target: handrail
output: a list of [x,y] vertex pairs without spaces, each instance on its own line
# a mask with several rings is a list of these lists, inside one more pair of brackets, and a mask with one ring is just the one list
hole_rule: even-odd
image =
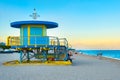
[[[27,45],[31,45],[32,42],[34,46],[35,45],[42,45],[42,43],[46,44],[46,45],[53,45],[60,46],[64,46],[68,47],[68,42],[66,38],[60,38],[52,36],[19,36],[21,37],[15,36],[9,36],[7,39],[8,43],[7,41],[7,45],[12,46],[20,46],[24,45],[24,43]],[[48,40],[48,44],[47,44],[47,40]]]
[[68,42],[66,38],[59,38],[60,45],[66,46],[68,49]]

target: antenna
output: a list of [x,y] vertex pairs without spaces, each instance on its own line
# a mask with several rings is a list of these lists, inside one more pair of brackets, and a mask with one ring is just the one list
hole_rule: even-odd
[[32,17],[34,20],[38,18],[39,17],[41,16],[36,13],[36,9],[34,8],[33,10],[35,11],[32,13],[33,14],[29,16]]

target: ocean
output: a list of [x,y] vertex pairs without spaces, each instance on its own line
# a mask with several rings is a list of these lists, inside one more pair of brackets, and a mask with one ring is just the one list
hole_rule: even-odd
[[120,60],[120,50],[79,50],[77,51],[83,54],[94,56],[97,56],[98,53],[102,53],[103,58],[104,57],[116,59]]

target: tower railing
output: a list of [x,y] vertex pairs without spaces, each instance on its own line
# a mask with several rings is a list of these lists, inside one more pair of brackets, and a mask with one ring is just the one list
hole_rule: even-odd
[[47,45],[56,46],[64,46],[68,47],[68,40],[67,42],[66,38],[60,38],[52,36],[19,36],[21,37],[15,36],[9,36],[7,39],[7,45],[10,46],[21,46],[25,45],[28,46],[36,46],[45,45],[49,46]]
[[68,42],[66,38],[59,38],[60,45],[62,46],[66,46],[68,49]]
[[7,39],[7,46],[16,46],[20,45],[20,37],[16,36],[9,36]]

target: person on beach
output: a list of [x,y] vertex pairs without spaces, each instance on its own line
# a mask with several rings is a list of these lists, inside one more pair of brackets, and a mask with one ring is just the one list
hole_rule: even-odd
[[98,58],[101,59],[102,59],[102,54],[103,56],[102,52],[98,52],[100,53],[97,53]]
[[72,62],[71,56],[73,56],[72,51],[68,51],[68,55],[67,53],[68,57],[68,59],[66,60],[70,60],[71,64]]
[[102,56],[102,52],[100,52],[96,54],[98,55],[96,56]]

